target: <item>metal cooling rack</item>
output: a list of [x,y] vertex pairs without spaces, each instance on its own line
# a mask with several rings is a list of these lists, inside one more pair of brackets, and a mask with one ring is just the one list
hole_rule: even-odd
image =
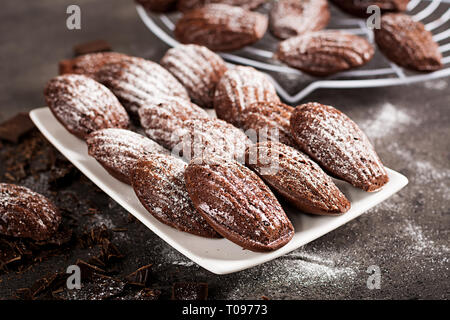
[[[408,6],[407,13],[411,15],[414,20],[423,22],[427,30],[432,31],[434,40],[439,43],[439,48],[442,53],[444,67],[440,70],[430,73],[418,73],[400,67],[386,59],[381,53],[377,52],[373,60],[366,65],[358,69],[339,73],[330,77],[320,78],[310,76],[298,70],[289,67],[272,58],[273,53],[279,41],[267,32],[263,39],[253,45],[231,53],[219,53],[227,62],[252,66],[266,73],[273,82],[280,96],[289,103],[296,103],[317,89],[322,88],[357,88],[380,87],[407,84],[450,76],[450,0],[411,0]],[[177,20],[181,15],[180,13],[164,14],[155,14],[148,12],[141,6],[137,4],[137,12],[144,23],[155,35],[169,46],[174,47],[180,44],[173,38],[173,31]],[[339,29],[366,37],[372,44],[374,41],[373,32],[367,27],[364,19],[352,18],[331,5],[332,16],[328,29]],[[265,6],[260,11],[266,13],[269,7]]]

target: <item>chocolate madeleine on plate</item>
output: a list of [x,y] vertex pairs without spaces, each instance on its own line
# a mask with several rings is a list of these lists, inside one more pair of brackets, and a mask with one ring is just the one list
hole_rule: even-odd
[[263,252],[275,250],[283,246],[291,240],[294,234],[294,228],[280,204],[271,191],[257,175],[246,167],[233,160],[214,157],[209,157],[206,161],[194,159],[189,165],[185,172],[187,190],[196,208],[214,229],[224,237],[246,249]]
[[327,171],[336,177],[346,181],[358,188],[371,192],[379,189],[388,182],[388,175],[375,150],[367,137],[355,123],[343,113],[333,107],[315,103],[309,103],[296,107],[290,119],[291,132],[299,147]]
[[171,73],[158,64],[149,60],[139,59],[132,59],[108,64],[103,66],[96,75],[97,80],[106,86],[114,93],[129,112],[136,114],[141,106],[145,105],[146,101],[159,96],[172,96],[190,100],[189,96],[186,90],[176,79]]
[[243,131],[224,121],[217,119],[195,119],[185,121],[184,120],[182,129],[177,132],[180,141],[178,146],[179,153],[172,149],[176,154],[181,153],[186,160],[190,160],[194,158],[207,158],[214,155],[237,160],[244,162],[244,154],[247,147],[252,143]]
[[217,84],[227,69],[225,62],[220,56],[203,46],[195,45],[181,45],[175,48],[169,49],[161,61],[161,65],[171,72],[186,89],[193,102],[202,107],[209,108],[213,108],[214,93]]
[[299,209],[307,213],[326,215],[339,215],[348,211],[350,207],[350,202],[334,183],[332,179],[321,169],[319,165],[312,161],[308,156],[293,148],[278,142],[266,141],[249,147],[246,152],[246,165],[252,169],[274,190]]
[[69,132],[82,139],[85,139],[87,135],[96,130],[107,128],[127,128],[129,125],[129,118],[126,111],[111,91],[99,83],[92,79],[83,75],[67,74],[52,78],[47,84],[44,93],[46,102],[53,114],[57,119]]
[[[257,102],[244,109],[241,115],[241,128],[249,135],[251,134],[257,138],[257,141],[274,140],[290,146],[295,146],[296,144],[291,136],[290,129],[290,117],[294,108],[288,105],[282,103],[266,102]],[[253,129],[253,133],[249,131]]]
[[59,211],[55,205],[48,199],[42,195],[35,192],[25,187],[19,186],[12,184],[0,183],[0,234],[13,237],[28,238],[39,241],[49,239],[57,230],[61,220],[61,216]]
[[113,52],[99,52],[97,53],[91,53],[82,55],[72,59],[63,60],[59,62],[59,73],[62,74],[72,73],[77,74],[81,74],[92,78],[95,80],[96,73],[105,65],[110,63],[119,62],[127,60],[138,59],[142,58],[132,57],[121,53]]
[[238,127],[242,127],[242,122],[240,118],[243,111],[252,104],[258,102],[280,102],[274,86],[264,74],[251,67],[238,66],[227,71],[222,77],[216,88],[214,102],[214,107],[218,118],[226,121]]
[[124,183],[131,184],[131,174],[139,159],[148,155],[156,153],[168,153],[168,151],[153,141],[137,133],[123,129],[103,129],[91,133],[87,138],[88,151],[89,155],[95,158],[110,174]]
[[160,96],[149,100],[138,110],[140,122],[148,137],[170,150],[172,150],[179,141],[178,131],[184,127],[183,121],[187,120],[194,119],[209,119],[208,114],[203,109],[189,101],[181,98]]
[[184,174],[187,164],[181,160],[172,156],[163,154],[154,154],[140,160],[136,166],[132,176],[132,185],[137,196],[144,207],[157,219],[163,223],[179,230],[203,237],[214,238],[220,237],[199,213],[195,209],[187,192],[184,178]]

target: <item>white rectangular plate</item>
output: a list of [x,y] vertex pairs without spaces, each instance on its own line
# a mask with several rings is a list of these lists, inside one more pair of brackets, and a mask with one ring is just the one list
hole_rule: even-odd
[[295,234],[292,240],[285,246],[273,252],[267,253],[257,253],[246,250],[225,239],[207,239],[179,231],[161,223],[145,210],[135,195],[132,187],[121,182],[110,176],[96,160],[88,155],[86,143],[72,135],[58,122],[47,107],[34,110],[30,112],[31,119],[43,134],[60,152],[101,189],[165,241],[181,253],[202,267],[216,274],[226,274],[246,269],[274,259],[292,251],[312,241],[354,219],[369,209],[393,195],[405,186],[408,182],[406,177],[395,171],[387,169],[390,180],[380,192],[368,193],[355,188],[344,182],[336,180],[340,188],[349,199],[352,205],[351,209],[343,215],[338,217],[314,216],[297,212],[287,211],[295,229]]

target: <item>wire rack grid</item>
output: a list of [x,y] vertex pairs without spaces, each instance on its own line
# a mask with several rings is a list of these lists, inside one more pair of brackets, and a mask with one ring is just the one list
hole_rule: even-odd
[[[411,0],[406,11],[414,20],[423,22],[427,30],[433,33],[433,39],[439,44],[439,48],[443,56],[443,69],[429,73],[420,73],[407,70],[389,61],[378,52],[372,61],[367,65],[358,69],[344,72],[325,78],[318,78],[310,76],[298,70],[282,64],[273,58],[273,53],[278,42],[274,37],[267,33],[261,41],[253,45],[231,53],[219,53],[225,60],[231,63],[251,66],[265,72],[275,86],[280,96],[289,103],[298,102],[314,91],[320,88],[363,88],[402,85],[445,77],[450,75],[450,0]],[[176,22],[180,17],[180,13],[168,14],[154,14],[147,11],[141,6],[137,5],[137,12],[144,23],[158,38],[171,47],[179,45],[172,35]],[[367,27],[364,19],[353,18],[332,7],[332,18],[329,25],[329,29],[338,29],[366,37],[372,44],[374,41],[373,32]],[[264,11],[268,10],[267,6],[260,9]]]

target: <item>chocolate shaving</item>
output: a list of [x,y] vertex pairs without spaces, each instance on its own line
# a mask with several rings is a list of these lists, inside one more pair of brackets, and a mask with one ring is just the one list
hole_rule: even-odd
[[5,272],[9,270],[13,270],[20,273],[27,271],[34,263],[44,261],[50,257],[63,254],[66,250],[72,238],[72,230],[65,227],[61,226],[55,234],[51,238],[41,241],[36,241],[29,239],[21,239],[4,236],[0,236],[0,273]]
[[149,264],[138,269],[134,272],[127,276],[126,279],[130,285],[131,284],[146,287],[150,287],[150,269],[152,265],[153,264]]
[[94,274],[104,274],[105,272],[104,270],[94,265],[88,263],[82,260],[77,260],[76,265],[80,268],[81,276],[82,281],[91,281],[93,277]]
[[103,243],[104,240],[106,240],[110,239],[110,234],[108,229],[103,225],[102,225],[98,227],[95,227],[83,233],[79,238],[79,242],[82,248],[90,248],[96,245]]
[[68,274],[58,273],[42,278],[38,280],[29,288],[23,288],[16,290],[14,297],[17,299],[24,300],[46,299],[50,299],[54,298],[53,293],[56,291],[60,290],[61,287],[65,285]]

